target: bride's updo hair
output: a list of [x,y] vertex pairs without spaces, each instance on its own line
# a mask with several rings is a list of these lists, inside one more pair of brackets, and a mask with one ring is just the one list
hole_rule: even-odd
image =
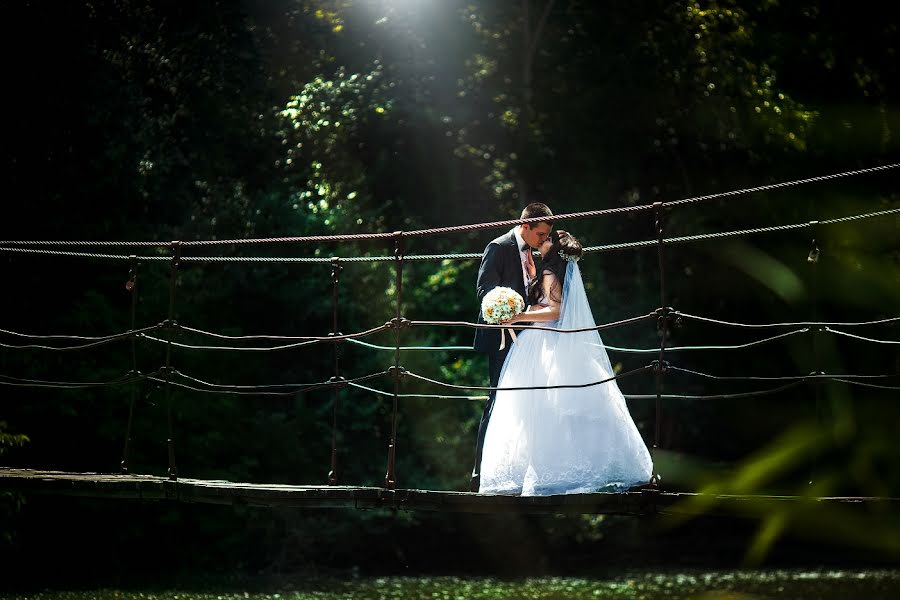
[[541,271],[529,284],[526,303],[530,305],[538,304],[543,292],[542,285],[543,276],[551,273],[556,276],[556,282],[551,288],[550,293],[552,301],[561,302],[563,285],[565,280],[567,260],[563,258],[562,253],[569,260],[578,260],[582,256],[583,250],[581,243],[567,231],[561,230],[553,230],[550,235],[552,246],[549,251],[544,257],[541,264]]

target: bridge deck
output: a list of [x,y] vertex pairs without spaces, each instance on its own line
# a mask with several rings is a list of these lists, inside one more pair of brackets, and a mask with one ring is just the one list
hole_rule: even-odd
[[375,487],[278,485],[180,478],[176,481],[154,475],[79,473],[8,468],[0,467],[0,491],[155,501],[164,500],[192,503],[229,504],[271,507],[385,509],[480,513],[565,513],[643,515],[657,513],[740,512],[751,503],[814,502],[856,507],[870,507],[873,503],[895,512],[900,506],[900,498],[771,496],[705,495],[646,489],[621,493],[601,493],[532,497],[485,495],[466,492],[401,489],[391,490]]

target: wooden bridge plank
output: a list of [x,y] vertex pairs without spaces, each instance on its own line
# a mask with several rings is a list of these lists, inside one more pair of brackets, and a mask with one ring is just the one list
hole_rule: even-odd
[[811,498],[800,496],[704,495],[647,489],[622,493],[603,493],[534,497],[484,495],[465,492],[404,489],[390,490],[375,487],[262,484],[182,478],[173,481],[161,476],[133,474],[74,473],[0,467],[0,490],[57,495],[181,502],[274,507],[381,509],[479,513],[553,513],[640,515],[659,513],[686,514],[747,514],[783,503],[812,503],[900,512],[900,498],[840,497]]

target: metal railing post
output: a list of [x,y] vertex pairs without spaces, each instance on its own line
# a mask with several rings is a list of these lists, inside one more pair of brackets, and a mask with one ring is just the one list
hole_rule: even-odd
[[[172,408],[171,379],[171,334],[166,345],[165,368],[165,381],[167,412],[167,421],[168,435],[167,439],[168,459],[168,475],[170,480],[177,480],[178,476],[175,455]],[[167,324],[168,328],[174,328],[176,324],[174,318],[174,314],[178,268],[181,251],[181,241],[173,241],[170,246],[172,251],[170,277],[169,303]]]
[[403,232],[398,230],[395,234],[395,262],[396,310],[393,326],[396,331],[395,359],[393,368],[394,388],[391,422],[391,433],[388,450],[388,456],[387,471],[385,477],[385,488],[394,490],[396,486],[396,449],[398,401],[400,390],[400,379],[402,375],[400,364],[401,336],[402,283],[403,251]]
[[657,236],[657,243],[660,281],[660,307],[658,313],[657,325],[660,337],[660,348],[658,361],[654,369],[656,390],[654,443],[652,448],[653,472],[650,483],[656,487],[659,483],[660,477],[658,471],[657,451],[660,446],[661,430],[662,398],[663,379],[666,369],[665,354],[666,340],[668,333],[668,326],[669,310],[666,306],[666,292],[664,260],[664,203],[659,201],[654,203],[655,225]]
[[[810,251],[807,257],[807,262],[810,267],[810,279],[811,321],[816,324],[819,320],[818,297],[818,266],[820,251],[818,244],[819,238],[819,221],[812,221],[808,223],[811,234],[811,244]],[[821,365],[821,359],[819,349],[819,334],[822,328],[818,325],[812,325],[810,329],[812,366],[811,375],[824,375]],[[821,426],[821,379],[813,379],[814,407],[816,424]],[[814,482],[817,469],[817,461],[814,457],[811,467],[809,485]]]
[[[130,330],[132,334],[130,342],[131,348],[132,367],[129,375],[134,378],[139,376],[136,357],[136,340],[133,334],[136,327],[136,308],[138,291],[137,286],[137,270],[140,264],[135,256],[130,256],[129,278],[125,286],[126,290],[131,294],[131,307]],[[129,452],[134,410],[136,399],[138,382],[131,382],[130,387],[130,400],[122,460],[120,464],[120,469],[123,474],[129,473]]]
[[[338,419],[340,404],[340,385],[334,385],[333,390],[333,416],[331,450],[331,466],[328,475],[328,485],[336,485],[338,481],[338,458],[337,441]],[[333,321],[332,333],[335,337],[340,335],[338,328],[338,300],[340,273],[342,269],[339,257],[333,257],[331,263],[332,295]],[[333,344],[334,375],[332,380],[339,383],[343,379],[340,375],[340,355],[341,341],[335,339]]]

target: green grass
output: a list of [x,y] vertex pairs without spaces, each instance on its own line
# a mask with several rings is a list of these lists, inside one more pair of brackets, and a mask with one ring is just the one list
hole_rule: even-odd
[[666,573],[642,573],[613,579],[547,578],[504,580],[489,578],[437,577],[397,577],[336,579],[318,578],[294,584],[288,588],[267,593],[237,591],[221,592],[204,592],[171,590],[143,591],[104,589],[84,591],[50,591],[16,594],[0,593],[0,598],[22,600],[250,600],[423,599],[446,600],[511,599],[655,599],[668,598],[733,599],[766,598],[839,599],[862,598],[871,599],[900,597],[900,570],[756,570],[752,571],[709,571]]

